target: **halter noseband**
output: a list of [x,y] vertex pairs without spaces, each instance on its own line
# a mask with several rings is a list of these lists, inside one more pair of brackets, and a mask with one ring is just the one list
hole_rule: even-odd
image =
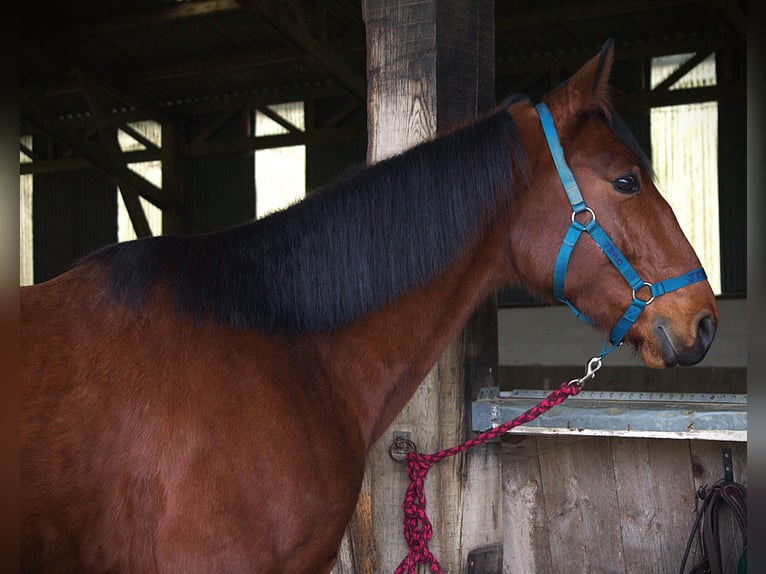
[[[542,102],[536,106],[547,142],[560,179],[572,208],[572,222],[564,238],[555,264],[553,282],[553,294],[556,299],[568,305],[578,319],[593,325],[593,320],[579,311],[564,295],[564,283],[569,260],[575,245],[583,232],[587,232],[615,266],[632,290],[632,302],[610,333],[608,342],[604,344],[600,357],[604,356],[622,343],[623,339],[630,328],[636,321],[645,307],[657,297],[688,285],[708,279],[705,272],[701,267],[674,278],[669,278],[656,283],[649,283],[641,278],[598,223],[594,211],[586,205],[572,172],[567,163],[548,107]],[[576,215],[587,211],[591,219],[584,225],[577,221]],[[651,295],[645,300],[638,297],[637,292],[643,287],[647,287]]]

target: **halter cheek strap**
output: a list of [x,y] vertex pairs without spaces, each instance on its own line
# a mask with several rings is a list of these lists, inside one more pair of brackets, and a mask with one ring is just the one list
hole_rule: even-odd
[[[547,142],[560,179],[572,208],[571,224],[562,242],[554,268],[553,287],[554,298],[568,305],[578,319],[593,325],[593,320],[582,313],[564,295],[565,278],[570,258],[575,245],[584,232],[589,234],[620,273],[632,290],[632,302],[613,328],[600,356],[602,357],[621,344],[630,327],[636,322],[644,308],[657,297],[688,285],[708,279],[701,267],[674,278],[669,278],[656,283],[650,283],[642,279],[597,221],[595,212],[585,202],[571,170],[566,162],[550,111],[544,103],[540,103],[536,106]],[[649,288],[649,299],[642,299],[637,296],[637,291],[644,287]],[[588,221],[584,223],[579,222],[576,215],[587,212]]]

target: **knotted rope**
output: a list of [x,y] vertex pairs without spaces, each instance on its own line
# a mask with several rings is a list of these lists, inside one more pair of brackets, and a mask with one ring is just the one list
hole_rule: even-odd
[[408,554],[395,570],[395,574],[415,574],[417,564],[428,564],[433,574],[442,574],[443,571],[437,559],[429,549],[428,544],[433,534],[431,522],[426,513],[426,502],[424,484],[426,475],[431,466],[445,458],[450,457],[497,438],[515,427],[529,422],[560,403],[570,396],[579,394],[582,388],[579,380],[564,383],[539,403],[514,419],[480,434],[456,446],[431,454],[419,453],[411,450],[406,456],[407,470],[410,481],[402,507],[404,515],[403,522],[403,533],[408,546]]

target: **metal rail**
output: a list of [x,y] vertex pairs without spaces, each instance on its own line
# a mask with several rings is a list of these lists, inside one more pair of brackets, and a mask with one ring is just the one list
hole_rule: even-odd
[[[624,436],[747,441],[747,394],[741,394],[633,392],[613,391],[584,391],[535,420],[511,431],[516,434],[568,434],[608,436]],[[473,403],[473,430],[479,432],[514,418],[536,404],[547,395],[548,391],[525,389],[503,392],[496,388],[483,389],[477,401]]]

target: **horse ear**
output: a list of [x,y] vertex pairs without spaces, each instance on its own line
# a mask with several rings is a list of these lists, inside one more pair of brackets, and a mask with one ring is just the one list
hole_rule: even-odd
[[[600,52],[585,64],[564,84],[549,94],[549,104],[553,113],[559,117],[564,117],[583,112],[601,110],[607,112],[609,108],[608,102],[609,78],[614,60],[614,38],[605,42]],[[555,107],[560,114],[553,112]]]

